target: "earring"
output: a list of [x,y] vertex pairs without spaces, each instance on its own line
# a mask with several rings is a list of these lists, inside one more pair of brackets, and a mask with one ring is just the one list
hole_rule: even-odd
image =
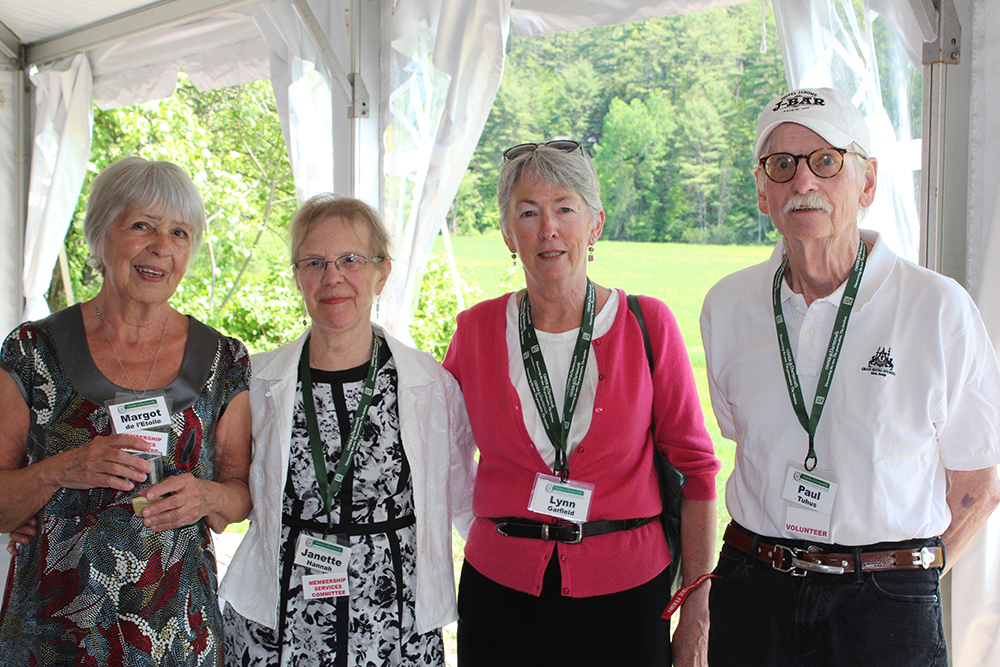
[[380,294],[376,294],[375,297],[375,312],[376,320],[379,316],[380,310]]
[[308,327],[309,324],[308,319],[308,313],[305,305],[303,303],[302,316],[302,321],[303,327]]
[[591,243],[588,248],[588,262],[593,262],[594,260],[594,247]]
[[512,264],[514,269],[516,270],[517,268],[517,256],[515,252],[511,253]]

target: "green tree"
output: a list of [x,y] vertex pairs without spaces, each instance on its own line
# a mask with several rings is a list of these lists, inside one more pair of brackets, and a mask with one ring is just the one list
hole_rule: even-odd
[[[498,217],[492,212],[502,149],[519,143],[569,137],[582,142],[597,160],[609,222],[609,238],[658,241],[757,242],[758,221],[754,180],[750,176],[755,117],[764,103],[785,87],[781,56],[774,43],[761,54],[761,5],[755,1],[741,5],[635,23],[529,37],[509,36],[504,78],[455,207],[459,231],[480,233],[496,226]],[[766,27],[770,35],[777,34],[769,12]]]

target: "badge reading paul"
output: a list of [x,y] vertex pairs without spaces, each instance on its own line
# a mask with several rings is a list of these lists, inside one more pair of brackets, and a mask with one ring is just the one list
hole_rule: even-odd
[[789,461],[782,497],[786,502],[785,521],[784,529],[794,537],[818,542],[831,543],[830,526],[830,518],[838,486],[835,475],[830,471],[807,471],[798,464]]
[[164,396],[160,395],[136,400],[124,401],[109,401],[107,405],[112,421],[113,430],[115,434],[135,435],[137,432],[163,426],[169,426],[171,422],[170,412]]
[[583,523],[587,521],[594,485],[570,480],[563,482],[558,477],[537,472],[535,482],[528,508],[531,511],[548,516],[560,518],[573,523]]

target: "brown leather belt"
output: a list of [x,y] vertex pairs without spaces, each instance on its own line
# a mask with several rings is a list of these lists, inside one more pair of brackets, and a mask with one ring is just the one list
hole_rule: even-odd
[[[832,574],[853,573],[856,569],[855,553],[851,552],[841,553],[826,553],[819,551],[819,547],[800,548],[768,543],[759,538],[754,546],[754,536],[731,524],[725,529],[724,542],[743,552],[771,565],[774,569],[797,576],[804,576],[809,572]],[[944,552],[941,546],[906,549],[861,552],[861,572],[916,569],[944,568]]]

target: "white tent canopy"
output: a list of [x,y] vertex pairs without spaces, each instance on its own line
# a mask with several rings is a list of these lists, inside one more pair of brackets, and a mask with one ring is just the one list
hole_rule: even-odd
[[[388,330],[405,330],[423,266],[473,152],[499,86],[509,27],[524,35],[626,22],[734,4],[742,0],[165,0],[5,0],[0,7],[0,156],[0,288],[0,330],[9,331],[21,320],[46,313],[44,295],[81,188],[89,154],[93,104],[107,109],[171,95],[181,67],[201,90],[270,78],[300,199],[327,189],[363,198],[384,211],[397,239],[397,256],[387,297]],[[990,0],[944,0],[944,40],[937,41],[939,17],[932,0],[867,0],[859,27],[851,0],[773,0],[790,85],[833,85],[851,93],[868,116],[886,175],[880,174],[880,207],[865,223],[880,229],[899,252],[963,282],[977,298],[997,344],[1000,331],[1000,267],[985,261],[1000,243],[1000,199],[1000,118],[987,112],[1000,104],[1000,9]],[[1000,665],[1000,564],[1000,519],[996,520],[953,578],[956,597],[952,652],[955,665]],[[860,39],[872,11],[890,20],[912,62],[938,59],[950,64],[924,65],[924,142],[910,141],[915,130],[888,122],[870,40]],[[923,165],[919,221],[913,193],[913,171]]]

